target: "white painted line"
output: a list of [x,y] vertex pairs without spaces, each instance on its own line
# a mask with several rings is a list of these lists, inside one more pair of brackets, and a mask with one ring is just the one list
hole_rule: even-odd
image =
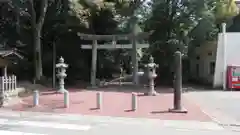
[[93,121],[101,123],[105,123],[109,124],[112,123],[116,123],[132,125],[141,124],[139,125],[146,124],[146,122],[151,123],[158,123],[161,121],[157,119],[135,118],[120,117],[102,116],[92,116],[86,115],[82,116],[66,115],[40,115],[38,116],[31,117],[36,120],[46,119],[53,120],[63,120],[80,121]]
[[92,127],[89,125],[84,125],[68,124],[62,124],[54,122],[48,122],[32,121],[18,121],[14,120],[14,121],[6,119],[0,119],[0,125],[4,125],[4,124],[8,125],[29,126],[40,127],[51,128],[60,129],[77,130],[88,130]]
[[9,120],[5,119],[7,120],[1,119],[3,120],[0,120],[1,123],[0,124],[2,123],[8,125],[26,126],[40,127],[49,128],[61,129],[76,130],[88,130],[92,127],[89,125],[83,125],[67,124],[63,124],[52,122],[47,122],[31,121],[13,121]]
[[7,119],[0,119],[0,125],[6,124],[4,123],[8,121]]
[[76,130],[88,130],[92,127],[88,125],[83,125],[67,124],[61,124],[53,122],[39,122],[35,121],[37,122],[31,121],[18,121],[20,122],[15,123],[19,125],[30,126],[40,127],[51,128],[63,129]]
[[103,124],[103,123],[108,125],[114,123],[118,123],[132,125],[157,125],[165,127],[176,128],[194,130],[223,130],[223,127],[218,125],[217,123],[211,122],[188,121],[170,120],[149,119],[145,118],[131,118],[119,117],[103,116],[99,116],[81,115],[77,115],[61,114],[57,115],[53,114],[42,114],[38,115],[34,115],[32,118],[33,119],[37,121],[37,120],[46,119],[53,121],[56,120],[63,120],[82,121],[95,121]]
[[8,117],[20,117],[20,113],[18,113],[10,111],[0,111],[0,116],[1,116],[5,117],[3,116]]
[[0,130],[0,135],[46,135],[48,134],[43,134],[31,133],[27,133],[15,131],[8,131]]
[[224,130],[224,128],[215,123],[211,122],[205,122],[189,121],[175,121],[165,120],[163,123],[164,127],[168,127],[172,128],[183,129],[198,130]]

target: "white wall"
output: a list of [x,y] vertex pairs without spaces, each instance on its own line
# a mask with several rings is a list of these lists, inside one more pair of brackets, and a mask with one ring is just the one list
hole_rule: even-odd
[[[228,32],[230,33],[225,33],[226,35],[226,44],[225,48],[226,58],[226,64],[225,66],[230,65],[240,65],[240,33],[236,32],[231,32],[233,33]],[[223,74],[224,72],[227,73],[224,70],[224,56],[223,58],[224,51],[223,40],[223,36],[221,32],[218,36],[218,42],[217,51],[216,62],[214,78],[213,87],[222,87],[223,85]]]

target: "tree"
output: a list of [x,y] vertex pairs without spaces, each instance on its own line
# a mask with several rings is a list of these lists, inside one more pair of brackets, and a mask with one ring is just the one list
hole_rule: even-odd
[[49,0],[18,0],[20,1],[13,0],[9,0],[8,3],[8,4],[13,5],[14,8],[18,10],[20,14],[18,15],[21,15],[26,19],[30,21],[30,25],[32,36],[33,52],[34,60],[35,74],[35,78],[36,80],[40,80],[43,74],[42,67],[42,63],[41,44],[41,34],[43,25],[49,2]]
[[[33,47],[35,66],[35,74],[36,80],[40,80],[43,74],[42,64],[42,60],[41,43],[41,34],[44,22],[44,21],[48,6],[48,0],[38,0],[32,1],[34,0],[30,0],[28,1],[30,6],[31,24],[33,36]],[[39,8],[39,10],[37,6],[40,5]]]
[[[50,59],[42,59],[42,56],[48,54],[49,58],[51,46],[47,45],[57,43],[58,53],[62,55],[71,66],[68,71],[69,74],[76,75],[76,72],[82,72],[81,75],[87,73],[90,67],[86,65],[90,58],[91,51],[82,50],[78,47],[82,43],[91,44],[91,42],[81,40],[77,35],[77,33],[108,34],[129,33],[131,29],[128,27],[130,19],[133,14],[137,16],[143,15],[139,17],[143,23],[144,19],[143,14],[146,9],[142,8],[142,4],[145,0],[100,0],[96,1],[86,0],[48,0],[44,1],[38,0],[9,0],[7,5],[12,5],[16,15],[18,17],[19,23],[13,24],[20,28],[20,36],[24,37],[32,43],[27,43],[23,50],[26,52],[29,62],[33,61],[34,62],[33,66],[35,67],[34,73],[38,81],[43,74],[45,75],[49,75],[46,68],[51,63],[47,64]],[[99,51],[99,65],[103,63],[107,63],[105,67],[108,65],[116,65],[117,60],[122,58],[118,54],[125,57],[126,53],[122,50],[112,51]],[[78,69],[80,61],[86,61],[83,68]],[[43,63],[47,65],[43,70]],[[71,52],[72,55],[66,54],[66,52]],[[120,26],[127,22],[128,25]],[[107,41],[99,41],[102,43]],[[78,56],[78,60],[74,59]],[[62,34],[61,38],[58,37]],[[70,47],[65,44],[71,45]],[[145,25],[141,25],[142,28]],[[58,42],[56,42],[58,38]]]
[[227,22],[230,18],[231,19],[238,14],[239,10],[238,6],[236,4],[235,0],[218,0],[216,7],[216,13],[215,11],[216,21],[219,25],[220,24],[223,22]]
[[[86,31],[82,30],[82,32],[96,34],[105,34],[130,33],[132,28],[128,27],[130,23],[130,21],[129,21],[133,14],[136,15],[135,10],[142,6],[143,0],[120,0],[122,1],[116,0],[108,0],[92,1],[80,0],[79,4],[74,2],[73,0],[70,5],[71,9],[70,13],[74,16],[78,16],[75,18],[80,18],[78,22],[83,22],[77,24],[87,24],[84,26],[86,26],[88,30]],[[98,72],[100,68],[104,72],[105,68],[109,68],[113,69],[116,67],[116,63],[119,63],[119,60],[126,56],[125,55],[125,50],[116,50],[112,51],[108,50],[100,50],[102,51],[98,51]],[[78,21],[72,21],[72,25],[73,24]],[[98,41],[101,43],[107,42],[105,41]],[[86,51],[82,53],[87,53]],[[86,56],[90,56],[88,55],[83,55]],[[102,73],[106,74],[105,72]]]
[[[65,8],[65,12],[67,12],[68,0],[21,0],[17,1],[13,0],[9,0],[8,4],[13,5],[14,8],[18,9],[24,23],[22,26],[30,28],[32,38],[33,58],[35,70],[34,69],[35,74],[35,78],[36,80],[40,80],[43,75],[42,60],[42,42],[44,38],[45,38],[47,34],[44,35],[43,29],[45,21],[46,18],[45,18],[48,11],[48,7],[54,4],[55,3],[59,3]],[[51,14],[53,14],[53,16],[58,14],[58,13],[57,9],[56,11],[51,11]],[[55,21],[55,23],[60,23],[56,21]],[[49,25],[49,24],[50,23],[46,24]],[[65,17],[67,16],[62,16]]]
[[173,53],[177,50],[181,51],[186,57],[187,55],[188,47],[190,43],[194,40],[206,40],[206,35],[212,31],[213,25],[215,20],[214,15],[216,4],[216,0],[201,0],[203,1],[195,0],[167,0],[161,1],[157,0],[153,0],[151,5],[152,9],[152,13],[151,17],[147,20],[147,24],[146,29],[155,30],[150,39],[151,47],[150,51],[153,55],[158,56],[154,58],[156,58],[156,62],[160,65],[159,70],[161,71],[160,74],[164,80],[171,79],[168,81],[172,81],[171,74],[173,65],[172,60]]
[[197,26],[192,30],[191,34],[192,40],[191,45],[189,49],[189,54],[191,55],[193,51],[191,50],[195,48],[195,47],[200,45],[207,41],[217,40],[217,36],[219,32],[221,29],[221,23],[226,22],[228,27],[229,26],[233,23],[231,22],[236,22],[237,18],[238,17],[233,18],[238,14],[238,8],[235,2],[235,0],[211,0],[213,1],[208,1],[208,6],[204,7],[206,8],[204,12],[205,12],[203,18],[199,21]]
[[17,47],[16,44],[17,41],[19,41],[20,35],[20,19],[19,8],[15,7],[10,1],[6,0],[5,1],[1,1],[0,4],[1,15],[0,16],[1,21],[0,23],[1,35],[0,33],[1,43],[7,46],[4,47]]

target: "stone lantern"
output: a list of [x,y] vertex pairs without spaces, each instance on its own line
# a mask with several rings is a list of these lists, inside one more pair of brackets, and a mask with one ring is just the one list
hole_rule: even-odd
[[66,91],[67,91],[64,86],[65,82],[64,84],[64,79],[65,79],[67,75],[66,72],[67,67],[68,69],[68,64],[64,63],[64,60],[62,56],[59,60],[59,62],[60,63],[56,64],[57,71],[57,75],[56,75],[59,80],[59,87],[58,92],[63,93]]
[[157,93],[155,90],[155,85],[154,81],[157,76],[156,72],[156,68],[158,68],[158,64],[154,63],[154,58],[151,56],[150,55],[149,62],[149,63],[145,65],[145,68],[147,68],[147,72],[145,73],[147,73],[146,77],[148,78],[149,86],[149,90],[147,94],[148,95],[154,96],[158,94]]

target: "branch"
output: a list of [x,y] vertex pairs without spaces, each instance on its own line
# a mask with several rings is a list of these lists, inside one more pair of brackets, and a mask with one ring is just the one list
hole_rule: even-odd
[[39,20],[35,23],[39,26],[37,27],[41,27],[43,25],[44,21],[48,6],[48,0],[42,0],[40,9],[40,13]]
[[13,0],[0,0],[0,3],[7,3],[12,10],[16,13],[20,13],[21,12],[18,6],[14,5]]
[[29,1],[30,7],[31,21],[32,28],[36,23],[36,12],[34,8],[34,5],[33,0],[29,0],[28,3]]

